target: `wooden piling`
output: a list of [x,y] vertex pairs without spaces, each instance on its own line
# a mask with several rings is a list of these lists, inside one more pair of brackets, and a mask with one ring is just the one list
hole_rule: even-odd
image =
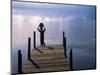
[[36,32],[34,30],[33,34],[34,42],[33,40],[34,48],[36,48]]
[[65,32],[63,30],[63,45],[64,47],[64,42]]
[[64,53],[65,59],[67,57],[66,50],[66,37],[64,37]]
[[73,70],[73,56],[72,49],[70,49],[70,70]]
[[18,50],[18,73],[21,74],[22,72],[22,57],[21,50]]
[[31,49],[31,38],[29,36],[28,41],[28,59],[30,59]]

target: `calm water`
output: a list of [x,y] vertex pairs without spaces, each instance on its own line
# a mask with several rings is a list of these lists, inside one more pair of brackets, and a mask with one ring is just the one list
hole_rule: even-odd
[[20,47],[20,46],[16,48],[13,48],[12,50],[12,54],[11,63],[11,67],[12,73],[16,73],[18,70],[18,66],[17,68],[18,64],[18,50],[21,49],[22,55],[22,65],[23,65],[27,63],[27,46]]
[[[31,3],[25,2],[27,3],[21,2],[14,2],[13,0],[12,7],[12,48],[12,58],[11,63],[12,67],[12,73],[17,72],[17,63],[18,58],[17,53],[18,55],[18,50],[21,49],[22,53],[23,60],[23,64],[27,63],[27,38],[29,37],[33,37],[33,31],[36,31],[37,35],[36,36],[36,42],[38,46],[40,42],[39,39],[40,36],[38,30],[37,32],[37,28],[41,21],[45,26],[46,30],[45,35],[45,40],[46,44],[62,44],[62,31],[64,31],[67,39],[66,44],[69,49],[68,48],[68,53],[70,48],[74,49],[73,50],[73,65],[74,69],[91,69],[95,68],[96,62],[96,52],[95,48],[96,40],[96,8],[95,6],[91,6],[69,5],[64,5],[50,4],[52,5],[46,4]],[[33,42],[32,43],[33,45]]]
[[73,48],[73,67],[75,70],[84,69],[95,69],[96,67],[96,54],[94,53],[96,53],[94,48],[86,49],[88,48]]

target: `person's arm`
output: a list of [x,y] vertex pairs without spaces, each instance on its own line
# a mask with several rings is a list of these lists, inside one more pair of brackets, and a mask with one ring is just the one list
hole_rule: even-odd
[[37,30],[40,31],[39,26],[38,26]]
[[46,31],[46,28],[44,26],[44,31]]

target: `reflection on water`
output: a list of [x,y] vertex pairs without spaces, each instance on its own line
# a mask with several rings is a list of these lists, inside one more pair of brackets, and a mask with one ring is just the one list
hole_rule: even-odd
[[[62,44],[62,30],[66,31],[65,32],[65,34],[67,38],[66,45],[71,47],[68,48],[73,48],[73,65],[74,69],[94,69],[96,65],[96,60],[95,39],[95,21],[93,20],[94,21],[87,20],[83,21],[82,18],[80,21],[79,18],[73,18],[75,19],[70,19],[70,21],[61,20],[60,23],[57,21],[51,21],[51,23],[49,22],[44,22],[44,26],[45,25],[47,30],[45,34],[45,41],[47,45],[50,44]],[[12,35],[13,39],[12,41],[13,46],[11,47],[13,47],[12,52],[12,72],[16,72],[17,70],[17,63],[18,58],[17,54],[19,49],[21,49],[22,53],[23,60],[23,64],[27,63],[27,41],[28,37],[34,37],[33,36],[32,32],[36,29],[32,27],[32,24],[26,23],[28,22],[22,24],[22,23],[20,24],[22,28],[22,29],[20,28],[19,30],[19,25],[15,25],[17,24],[13,21],[14,22],[13,27],[13,37]],[[36,31],[37,35],[36,34],[37,39],[36,41],[38,46],[39,44],[39,39],[40,35],[39,37],[39,32]],[[32,49],[33,47],[33,38],[32,39]],[[79,20],[80,22],[81,20],[81,26],[80,24]],[[85,22],[86,24],[83,23]],[[86,28],[83,28],[84,27]],[[86,47],[88,48],[85,48]]]
[[[66,43],[67,47],[70,46],[69,48],[73,48],[74,68],[75,69],[84,69],[95,68],[96,62],[96,52],[95,48],[96,40],[96,29],[96,22],[95,17],[96,19],[95,13],[96,15],[96,8],[94,7],[86,6],[82,6],[64,5],[57,5],[55,4],[51,6],[42,7],[44,6],[41,4],[39,4],[40,6],[34,8],[34,4],[30,5],[32,3],[28,3],[24,4],[25,3],[20,4],[20,2],[16,4],[16,1],[14,5],[14,2],[13,5],[12,26],[12,58],[11,62],[12,68],[12,72],[16,72],[17,70],[17,63],[18,58],[17,53],[18,55],[18,50],[21,49],[22,53],[23,60],[23,64],[27,63],[27,42],[28,37],[31,37],[32,39],[32,49],[33,47],[33,31],[36,31],[36,42],[38,46],[40,42],[40,35],[38,31],[37,32],[37,28],[40,22],[43,22],[46,28],[45,37],[45,42],[47,45],[56,44],[62,44],[62,31],[64,31],[67,39]],[[34,9],[38,9],[39,10],[34,10]],[[28,8],[30,9],[27,9]],[[42,9],[44,10],[41,10]]]
[[91,49],[87,48],[76,48],[74,49],[73,47],[73,68],[77,70],[84,69],[95,69],[96,67],[96,53],[94,48],[89,48]]

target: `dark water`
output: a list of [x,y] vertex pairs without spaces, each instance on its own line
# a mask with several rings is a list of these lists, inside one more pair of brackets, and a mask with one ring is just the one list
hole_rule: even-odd
[[94,48],[73,48],[73,67],[75,70],[88,69],[95,69],[96,67],[96,52]]
[[21,50],[22,56],[22,65],[23,65],[27,63],[27,46],[20,47],[20,46],[16,48],[14,48],[12,49],[11,62],[11,71],[12,73],[16,73],[18,70],[18,66],[17,68],[18,64],[18,50]]

